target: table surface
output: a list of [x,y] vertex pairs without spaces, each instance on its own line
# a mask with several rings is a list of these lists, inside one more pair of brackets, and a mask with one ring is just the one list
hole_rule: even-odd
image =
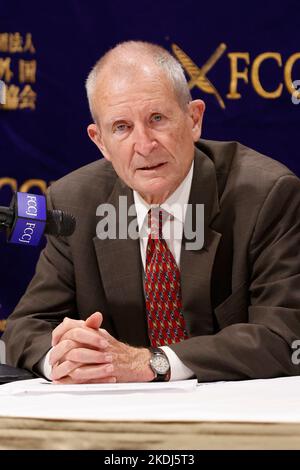
[[177,422],[136,422],[72,421],[0,417],[0,449],[10,450],[14,449],[67,450],[88,450],[92,449],[121,450],[188,449],[192,450],[205,449],[300,449],[300,423],[280,423],[276,424],[252,423],[239,423],[195,422],[191,423]]

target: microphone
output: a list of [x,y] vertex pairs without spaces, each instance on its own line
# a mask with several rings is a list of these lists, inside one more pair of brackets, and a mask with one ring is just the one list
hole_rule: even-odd
[[76,225],[76,221],[73,215],[59,210],[47,210],[46,203],[46,197],[42,195],[38,195],[20,192],[16,192],[9,207],[0,206],[0,229],[7,228],[8,242],[13,243],[34,246],[38,245],[42,237],[43,233],[55,236],[70,236],[74,232]]

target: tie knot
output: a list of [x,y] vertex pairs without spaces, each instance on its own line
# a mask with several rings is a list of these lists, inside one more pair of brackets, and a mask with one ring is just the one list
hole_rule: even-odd
[[148,215],[148,227],[150,231],[151,237],[153,239],[162,238],[162,209],[159,207],[154,207],[149,210]]

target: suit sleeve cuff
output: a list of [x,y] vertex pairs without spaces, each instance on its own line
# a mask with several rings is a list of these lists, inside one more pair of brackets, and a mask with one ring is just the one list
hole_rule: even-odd
[[163,346],[159,347],[164,351],[168,358],[170,365],[171,373],[170,377],[170,381],[173,381],[189,379],[195,375],[193,371],[184,365],[183,363],[178,357],[174,351],[167,346]]

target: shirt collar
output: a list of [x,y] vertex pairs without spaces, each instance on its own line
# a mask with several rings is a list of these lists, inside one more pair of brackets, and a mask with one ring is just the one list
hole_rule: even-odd
[[[178,187],[160,207],[170,214],[184,225],[185,216],[190,193],[192,181],[194,165],[194,160],[188,173],[184,179]],[[147,203],[141,196],[139,193],[134,190],[133,193],[134,200],[137,216],[139,230],[140,232],[145,222],[148,223],[147,218],[146,218],[149,211],[152,206]]]

